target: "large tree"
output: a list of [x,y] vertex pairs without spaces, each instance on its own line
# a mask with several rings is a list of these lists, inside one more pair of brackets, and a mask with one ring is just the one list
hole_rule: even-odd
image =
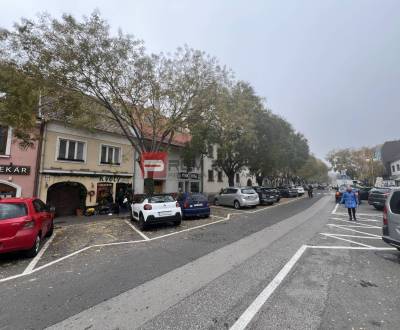
[[[46,82],[46,97],[54,103],[71,95],[80,97],[92,105],[85,108],[89,111],[94,108],[104,116],[116,122],[139,154],[148,151],[156,151],[168,147],[177,131],[187,127],[187,120],[195,105],[200,106],[215,82],[225,75],[225,70],[219,66],[216,60],[199,51],[186,47],[179,49],[172,55],[147,55],[144,50],[143,42],[120,31],[115,36],[110,32],[110,28],[96,11],[90,17],[86,17],[79,21],[70,15],[63,15],[61,19],[55,19],[47,15],[41,15],[37,21],[25,19],[15,26],[14,30],[4,34],[2,45],[8,50],[2,54],[2,61],[11,64],[33,80]],[[79,104],[69,104],[82,112]],[[64,102],[64,110],[68,108]]]
[[249,155],[251,151],[251,147],[254,142],[255,134],[254,118],[257,112],[262,111],[262,104],[260,99],[255,93],[252,87],[247,83],[240,81],[220,93],[215,106],[214,114],[215,118],[212,136],[214,142],[217,146],[217,156],[213,164],[215,168],[220,169],[227,175],[229,186],[234,186],[235,174],[240,172],[249,162]]

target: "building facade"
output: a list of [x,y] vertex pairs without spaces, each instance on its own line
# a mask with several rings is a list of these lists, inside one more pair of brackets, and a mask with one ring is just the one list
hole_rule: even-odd
[[[32,146],[27,148],[21,148],[18,139],[15,138],[12,127],[0,126],[0,198],[15,197],[32,197],[36,192],[37,180],[36,182],[37,172],[38,147],[39,145],[38,140],[34,140]],[[36,132],[39,136],[39,127]]]
[[393,180],[394,180],[396,186],[400,186],[400,155],[399,155],[396,160],[395,160],[390,163],[391,177],[389,177]]
[[72,215],[80,212],[89,206],[114,202],[132,188],[134,172],[134,160],[133,149],[127,139],[120,134],[97,130],[88,130],[66,126],[60,121],[48,121],[45,126],[43,136],[43,143],[40,164],[40,172],[38,190],[40,198],[55,208],[57,216]]

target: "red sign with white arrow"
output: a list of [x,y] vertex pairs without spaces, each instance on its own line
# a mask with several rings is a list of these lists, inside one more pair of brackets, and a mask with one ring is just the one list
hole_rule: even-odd
[[164,152],[146,152],[141,154],[140,165],[142,172],[143,178],[165,179],[167,175],[168,153]]

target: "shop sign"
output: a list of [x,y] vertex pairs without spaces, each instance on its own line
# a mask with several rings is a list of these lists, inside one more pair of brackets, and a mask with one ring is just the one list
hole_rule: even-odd
[[168,153],[164,152],[145,152],[141,154],[140,162],[140,166],[142,171],[143,178],[163,179],[167,177],[167,173]]
[[178,178],[181,179],[187,180],[190,179],[195,180],[199,180],[199,174],[197,173],[191,173],[183,172],[179,172],[178,174]]
[[30,166],[11,165],[0,165],[0,174],[19,175],[30,175]]
[[106,175],[102,176],[99,176],[98,178],[100,182],[115,182],[117,183],[121,181],[121,177],[119,176],[115,176],[117,175],[111,176]]

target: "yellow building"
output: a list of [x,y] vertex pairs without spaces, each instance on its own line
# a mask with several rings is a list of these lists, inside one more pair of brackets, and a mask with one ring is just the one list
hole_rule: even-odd
[[96,129],[92,130],[81,129],[66,125],[60,121],[51,120],[47,122],[45,126],[40,164],[40,173],[38,190],[40,198],[56,208],[57,216],[78,214],[87,207],[108,202],[118,202],[118,199],[132,188],[134,173],[134,151],[129,141],[119,132],[118,128],[111,124],[107,126],[107,130]]

